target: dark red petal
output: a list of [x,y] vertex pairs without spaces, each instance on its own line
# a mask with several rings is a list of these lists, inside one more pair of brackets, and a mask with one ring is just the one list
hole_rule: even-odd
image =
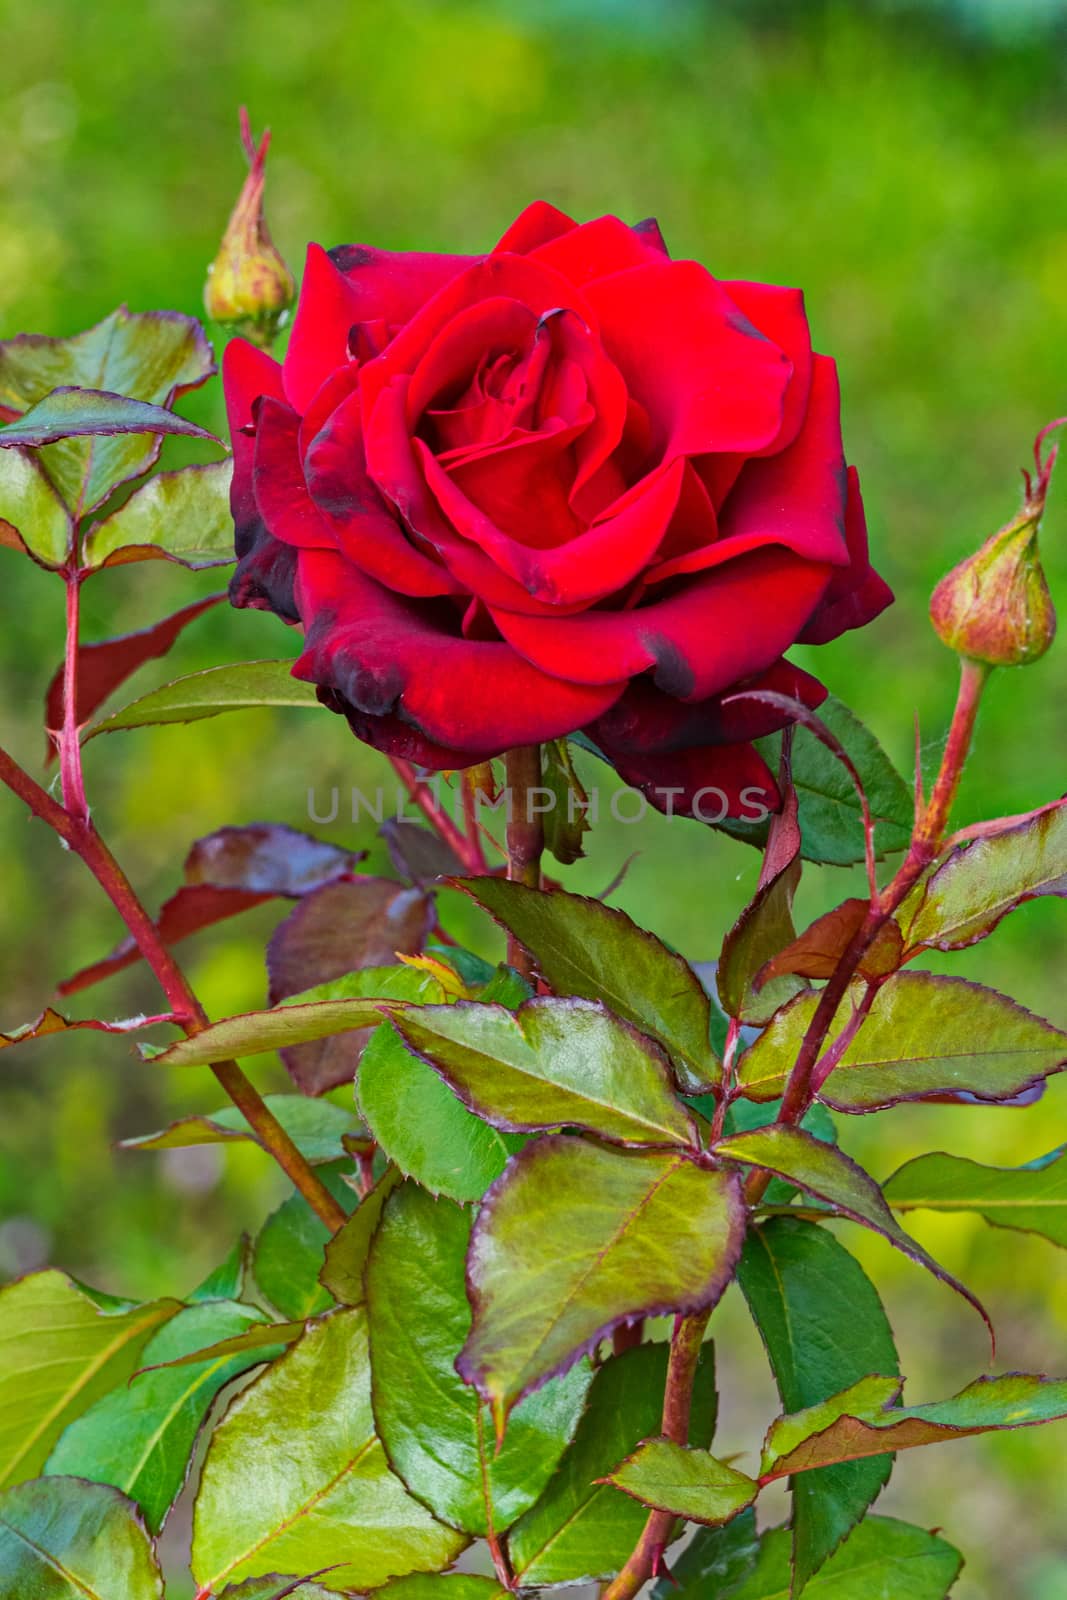
[[297,621],[293,591],[295,564],[292,549],[279,543],[268,533],[256,504],[253,486],[255,438],[251,431],[254,405],[263,395],[280,401],[283,397],[281,367],[266,354],[240,338],[228,344],[223,359],[224,390],[233,449],[234,471],[230,498],[235,527],[235,545],[238,562],[229,586],[229,599],[235,607],[271,610],[289,623]]
[[578,226],[546,243],[533,252],[532,257],[555,268],[576,285],[584,285],[597,278],[662,259],[665,252],[657,248],[619,218],[609,215]]
[[334,690],[357,712],[373,718],[396,713],[436,745],[487,758],[513,746],[564,736],[604,712],[624,688],[620,682],[592,688],[549,677],[532,667],[505,644],[462,639],[459,613],[446,602],[411,602],[387,591],[332,552],[304,551],[299,560],[298,601],[306,632],[305,651],[294,667],[294,675]]
[[443,566],[416,548],[366,472],[360,415],[361,399],[355,392],[337,408],[309,446],[303,466],[309,494],[330,528],[341,551],[372,577],[405,595],[428,596],[459,592],[460,587]]
[[570,618],[526,617],[491,607],[499,631],[525,658],[545,671],[586,683],[610,683],[653,668],[656,685],[671,696],[693,701],[704,700],[739,679],[764,670],[794,643],[820,597],[833,570],[828,565],[805,560],[784,548],[773,545],[747,553],[701,575],[667,599],[648,601],[626,612],[588,611]]
[[819,681],[783,659],[763,673],[729,686],[725,693],[695,704],[679,701],[660,692],[648,677],[634,679],[614,706],[587,730],[596,744],[621,756],[642,756],[712,744],[733,744],[762,737],[781,729],[790,719],[779,710],[755,700],[735,700],[724,706],[722,702],[747,690],[765,689],[794,698],[813,709],[826,699],[827,691]]
[[844,525],[847,483],[840,428],[840,397],[835,363],[819,355],[815,360],[809,405],[801,433],[781,454],[749,461],[719,514],[720,538],[715,543],[669,560],[648,573],[649,583],[702,571],[730,561],[743,552],[777,543],[813,561],[843,567],[850,561]]
[[649,217],[634,225],[633,231],[641,237],[648,246],[660,254],[669,258],[670,253],[665,242],[657,218]]
[[744,318],[719,282],[699,264],[658,260],[587,283],[583,290],[599,321],[605,349],[621,370],[630,392],[648,411],[657,454],[699,454],[711,451],[757,451],[776,437],[781,428],[784,395],[792,372],[788,357]]
[[299,453],[300,417],[284,402],[268,397],[263,399],[257,411],[253,485],[258,510],[269,532],[284,543],[299,547],[331,547],[334,543],[332,531],[309,496]]
[[856,468],[849,467],[847,477],[846,537],[850,560],[849,568],[835,573],[817,609],[799,637],[801,642],[809,644],[826,644],[846,631],[865,625],[879,615],[894,599],[892,590],[870,566],[865,514]]
[[803,293],[796,289],[739,281],[725,281],[722,286],[748,321],[783,351],[792,363],[793,371],[786,393],[780,433],[764,449],[765,454],[780,451],[796,438],[807,412],[813,369],[813,352]]
[[573,229],[577,226],[574,220],[547,202],[539,200],[530,204],[509,227],[495,247],[495,252],[507,252],[526,254],[552,239]]
[[[780,794],[770,769],[750,743],[741,743],[733,745],[703,746],[676,752],[640,757],[621,755],[616,759],[604,745],[600,746],[625,782],[642,793],[655,808],[671,815],[689,816],[712,825],[728,818],[757,823],[780,808]],[[625,800],[617,801],[617,811],[625,816]]]

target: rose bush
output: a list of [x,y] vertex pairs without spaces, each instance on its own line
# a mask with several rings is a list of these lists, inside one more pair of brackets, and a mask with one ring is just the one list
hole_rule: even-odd
[[859,481],[843,459],[836,364],[813,351],[801,292],[757,283],[721,282],[696,262],[671,260],[653,221],[631,228],[610,215],[580,226],[547,204],[531,205],[485,257],[310,247],[291,340],[283,364],[241,340],[226,349],[225,386],[235,454],[233,501],[239,563],[230,594],[236,605],[268,608],[306,633],[296,668],[369,744],[430,768],[465,767],[517,746],[583,731],[622,774],[657,803],[685,811],[702,788],[715,787],[741,815],[746,789],[778,804],[773,777],[749,741],[782,725],[782,713],[756,702],[723,704],[740,686],[772,687],[817,706],[825,690],[782,656],[795,642],[822,643],[873,618],[892,598],[869,564]]

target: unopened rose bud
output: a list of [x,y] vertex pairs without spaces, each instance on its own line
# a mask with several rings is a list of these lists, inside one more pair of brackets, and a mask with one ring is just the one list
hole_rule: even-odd
[[1041,453],[1046,435],[1066,419],[1060,419],[1042,430],[1033,446],[1037,473],[1023,472],[1027,492],[1020,512],[970,557],[957,566],[936,586],[929,609],[933,626],[942,640],[960,655],[993,667],[1026,665],[1040,658],[1052,644],[1056,630],[1056,614],[1039,558],[1038,532],[1057,451],[1053,446],[1043,462]]
[[295,294],[295,283],[291,272],[273,242],[263,214],[266,157],[270,140],[269,130],[265,132],[257,148],[252,138],[247,111],[241,108],[241,136],[250,169],[228,223],[218,255],[208,270],[204,299],[209,317],[267,348],[272,343]]

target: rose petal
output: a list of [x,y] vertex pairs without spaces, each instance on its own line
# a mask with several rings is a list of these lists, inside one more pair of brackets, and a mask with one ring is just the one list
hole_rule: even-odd
[[621,756],[641,756],[682,750],[700,745],[738,743],[763,737],[784,727],[790,719],[779,710],[755,700],[735,700],[725,706],[721,702],[747,690],[768,690],[797,699],[813,709],[824,701],[828,692],[817,679],[782,659],[765,672],[729,686],[724,695],[694,704],[682,702],[661,693],[647,676],[634,679],[614,706],[587,731],[596,744]]
[[614,756],[603,744],[599,745],[625,782],[642,793],[655,808],[670,815],[689,816],[713,825],[729,817],[752,822],[763,820],[780,807],[780,793],[770,769],[750,743],[741,743],[732,745],[700,746],[677,752],[641,757],[625,755]]
[[768,444],[781,430],[784,394],[792,372],[788,357],[745,319],[720,283],[698,263],[651,260],[646,264],[587,283],[583,290],[600,324],[605,349],[620,369],[630,392],[648,411],[658,456],[690,455],[713,451],[753,452]]
[[299,455],[300,418],[290,406],[271,397],[265,397],[259,404],[256,417],[255,453],[252,478],[256,504],[266,527],[275,538],[297,547],[331,547],[334,543],[332,532],[310,497]]
[[597,278],[662,259],[664,252],[648,242],[639,232],[611,214],[575,227],[532,251],[532,258],[552,266],[576,285],[584,285]]
[[865,625],[879,615],[894,599],[892,590],[870,566],[866,521],[856,468],[849,467],[845,528],[850,562],[847,569],[835,573],[817,609],[799,637],[800,643],[825,644],[844,632]]
[[373,718],[395,713],[435,744],[484,759],[515,746],[563,736],[603,713],[624,689],[622,682],[592,687],[561,681],[539,672],[504,643],[463,640],[460,631],[461,615],[446,601],[416,603],[395,595],[356,570],[338,554],[315,550],[300,553],[297,599],[306,630],[305,651],[294,666],[294,675],[336,691],[356,713]]
[[494,253],[507,252],[526,254],[552,239],[577,227],[576,222],[566,214],[542,199],[529,204],[510,226],[495,247]]
[[253,491],[253,470],[256,442],[252,427],[254,404],[263,396],[282,399],[281,365],[239,337],[228,344],[223,357],[223,385],[233,449],[234,470],[230,496],[231,512],[235,525],[235,548],[239,560],[229,586],[230,601],[237,607],[272,610],[289,623],[297,620],[293,590],[295,564],[292,552],[269,535],[258,509]]
[[809,561],[780,546],[772,545],[724,562],[665,599],[650,599],[626,612],[590,611],[568,618],[522,616],[491,606],[493,618],[505,639],[529,661],[549,673],[589,684],[614,682],[653,668],[655,684],[669,695],[692,701],[704,700],[736,680],[764,670],[792,644],[820,598],[833,569],[827,564]]

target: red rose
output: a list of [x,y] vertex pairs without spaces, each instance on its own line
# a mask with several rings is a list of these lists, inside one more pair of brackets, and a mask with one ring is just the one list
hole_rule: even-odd
[[242,340],[226,350],[225,387],[235,452],[234,511],[239,561],[231,592],[235,604],[269,609],[304,628],[305,648],[295,667],[368,743],[431,768],[464,767],[516,746],[583,730],[629,781],[683,811],[702,787],[724,790],[736,815],[747,787],[777,799],[772,775],[748,741],[783,721],[758,703],[722,705],[742,685],[769,685],[817,705],[823,686],[781,658],[794,641],[821,643],[873,618],[892,596],[870,567],[858,482],[843,460],[835,363],[812,352],[801,293],[773,286],[719,281],[696,262],[670,260],[654,222],[632,228],[609,216],[581,226],[541,202],[524,212],[488,256],[464,257],[311,246],[290,344],[282,366]]

